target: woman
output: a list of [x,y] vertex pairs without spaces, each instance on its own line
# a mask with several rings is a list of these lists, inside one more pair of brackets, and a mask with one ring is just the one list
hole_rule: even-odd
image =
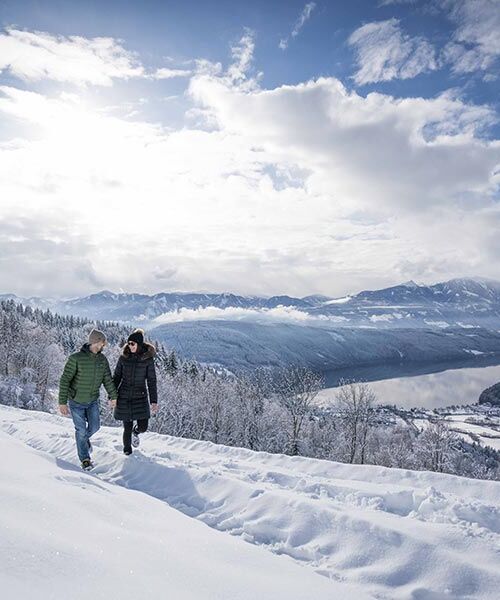
[[[140,328],[130,334],[119,358],[114,372],[113,379],[118,392],[118,399],[114,408],[114,418],[123,421],[123,451],[125,455],[130,455],[133,447],[139,447],[139,434],[146,431],[151,412],[156,413],[157,407],[157,386],[154,359],[156,351],[153,345],[144,341],[144,333]],[[137,421],[135,427],[133,421]]]

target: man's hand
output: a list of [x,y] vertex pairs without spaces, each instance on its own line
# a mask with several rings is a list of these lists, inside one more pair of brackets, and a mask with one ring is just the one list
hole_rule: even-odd
[[110,408],[113,409],[116,407],[117,401],[116,399],[110,399],[109,402]]
[[58,406],[60,407],[59,408],[61,415],[66,416],[68,416],[69,412],[68,406],[66,404],[62,404]]
[[157,413],[158,407],[157,403],[153,403],[149,406],[151,406],[151,411],[153,415],[156,415]]

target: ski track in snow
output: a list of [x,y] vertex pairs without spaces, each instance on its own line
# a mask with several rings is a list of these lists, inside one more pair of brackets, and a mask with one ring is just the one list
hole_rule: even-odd
[[[457,598],[498,600],[500,587],[500,483],[467,479],[450,475],[369,466],[349,465],[320,460],[258,452],[199,441],[147,433],[141,436],[141,447],[130,457],[122,456],[121,429],[103,427],[92,439],[96,468],[91,472],[98,478],[127,488],[141,491],[214,528],[266,548],[274,553],[287,555],[326,577],[356,585],[375,598],[429,600]],[[78,465],[71,420],[52,415],[0,407],[0,429],[36,449]]]

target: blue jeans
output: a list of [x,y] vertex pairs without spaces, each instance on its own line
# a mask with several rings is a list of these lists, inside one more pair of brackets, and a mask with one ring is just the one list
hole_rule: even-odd
[[80,461],[90,458],[89,453],[89,438],[100,429],[99,399],[96,399],[88,404],[84,404],[69,400],[68,402],[75,429],[75,436],[78,454]]

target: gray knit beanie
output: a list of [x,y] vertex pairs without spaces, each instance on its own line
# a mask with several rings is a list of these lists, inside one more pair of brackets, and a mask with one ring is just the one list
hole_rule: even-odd
[[88,342],[90,345],[101,342],[105,342],[106,338],[103,332],[97,329],[93,329],[90,333],[89,335]]

